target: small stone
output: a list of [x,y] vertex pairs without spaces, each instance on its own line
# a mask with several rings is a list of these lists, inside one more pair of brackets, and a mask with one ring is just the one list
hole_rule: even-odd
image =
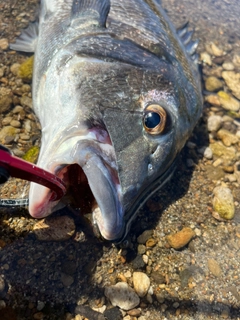
[[170,246],[175,249],[179,249],[183,247],[188,244],[195,234],[193,230],[187,226],[180,231],[174,234],[168,235],[166,238]]
[[221,81],[216,77],[212,76],[211,76],[206,79],[205,84],[206,90],[210,91],[211,92],[217,91],[223,87],[223,85]]
[[134,291],[127,283],[124,282],[120,282],[115,285],[110,286],[105,288],[105,296],[110,300],[112,305],[114,306],[118,306],[120,308],[124,310],[129,310],[135,308],[140,302],[140,300],[138,296]]
[[220,217],[228,220],[233,218],[234,217],[235,209],[233,196],[231,191],[229,188],[222,186],[218,186],[214,188],[213,192],[214,196],[213,201],[213,207],[215,211],[219,213]]
[[149,261],[149,257],[148,256],[144,254],[143,256],[142,254],[142,258],[145,264],[147,265]]
[[219,158],[221,157],[224,163],[224,165],[229,165],[228,162],[231,162],[235,160],[236,158],[236,151],[234,147],[233,146],[229,147],[224,146],[221,141],[217,142],[214,142],[210,144],[210,146],[212,150],[214,155]]
[[233,71],[223,71],[222,74],[222,76],[226,83],[228,87],[232,92],[234,96],[238,99],[240,99],[240,73],[236,73]]
[[208,165],[206,166],[205,167],[206,173],[208,178],[213,181],[217,181],[224,177],[225,175],[225,174],[222,168],[220,167],[213,167],[212,165]]
[[200,54],[200,60],[204,63],[210,66],[212,65],[212,62],[210,54],[206,52],[204,52]]
[[231,71],[235,69],[233,68],[235,68],[233,63],[231,62],[224,62],[222,65],[223,69],[228,70],[226,71]]
[[14,140],[19,132],[20,132],[20,129],[12,127],[13,126],[7,126],[3,127],[0,131],[0,143],[4,144],[8,144],[5,142],[10,141],[14,141]]
[[213,153],[210,147],[207,147],[205,146],[203,147],[199,149],[198,148],[198,152],[204,156],[204,158],[209,159],[207,160],[211,160],[213,156]]
[[44,314],[42,312],[38,312],[33,315],[33,319],[38,320],[43,320],[44,318]]
[[240,161],[239,161],[235,163],[234,166],[234,175],[235,175],[238,182],[240,185]]
[[233,59],[233,64],[238,68],[240,68],[240,54],[234,54]]
[[222,273],[222,271],[218,263],[215,259],[208,259],[208,261],[207,262],[209,271],[216,277],[220,277]]
[[140,244],[145,244],[150,237],[152,236],[153,232],[152,230],[145,230],[139,237],[138,235],[137,242]]
[[37,310],[40,311],[45,307],[45,302],[39,301],[38,300],[37,306]]
[[207,123],[207,127],[209,132],[218,131],[220,128],[222,124],[222,117],[218,115],[211,115],[208,119]]
[[19,105],[17,105],[17,107],[16,105],[12,111],[14,114],[17,114],[23,111],[23,107]]
[[61,273],[61,281],[65,287],[68,287],[72,285],[74,281],[74,278],[71,276],[67,274],[63,273]]
[[17,76],[18,74],[19,69],[20,65],[19,63],[13,63],[15,64],[11,65],[10,70],[13,74],[13,75]]
[[238,111],[240,107],[240,102],[236,99],[227,93],[223,91],[219,91],[218,94],[219,100],[222,108],[224,108],[226,110],[234,111]]
[[137,293],[139,297],[144,297],[147,293],[149,289],[150,285],[150,280],[148,276],[145,273],[141,272],[134,272],[133,275],[133,284],[135,292]]
[[0,41],[0,49],[3,50],[7,50],[9,45],[8,39],[4,38],[1,38]]
[[237,142],[239,141],[238,137],[227,130],[223,129],[220,129],[217,133],[217,137],[222,140],[223,144],[228,147],[232,145],[233,144],[239,143]]
[[12,120],[12,117],[8,116],[9,117],[5,117],[2,121],[2,125],[5,126],[9,125]]
[[63,241],[68,239],[72,237],[75,232],[75,227],[74,220],[71,218],[67,216],[60,216],[56,217],[48,217],[38,222],[34,225],[33,231],[38,239],[38,240],[45,241]]
[[141,314],[141,310],[137,309],[134,309],[130,310],[127,312],[129,316],[130,315],[132,317],[139,317]]
[[141,269],[145,267],[145,262],[144,262],[142,257],[141,255],[137,255],[135,259],[132,261],[132,265],[134,269]]
[[220,102],[219,97],[215,94],[211,94],[206,96],[205,97],[205,101],[211,104],[212,105],[216,106],[220,106],[221,105]]
[[146,246],[142,244],[139,244],[138,247],[138,254],[141,255],[145,253],[146,251]]
[[105,310],[103,314],[107,320],[122,320],[122,314],[118,308],[116,307],[115,307]]
[[23,96],[20,98],[20,102],[23,107],[33,108],[32,107],[32,99],[27,96]]
[[12,120],[10,123],[11,126],[15,128],[20,128],[21,126],[21,122],[17,120]]
[[211,42],[213,43],[210,43],[211,51],[212,49],[212,54],[217,57],[219,57],[223,55],[224,55],[224,51],[218,47],[215,43]]
[[151,238],[149,239],[148,239],[146,243],[146,247],[154,247],[157,243],[157,241],[155,239]]
[[9,111],[13,101],[13,97],[12,93],[10,89],[4,87],[0,87],[0,112],[1,114],[5,112]]
[[6,304],[4,300],[0,300],[0,310],[5,309],[6,308]]
[[223,168],[224,172],[229,173],[233,173],[234,171],[234,166],[223,166]]
[[0,297],[1,295],[5,290],[5,282],[3,278],[1,276],[0,279]]

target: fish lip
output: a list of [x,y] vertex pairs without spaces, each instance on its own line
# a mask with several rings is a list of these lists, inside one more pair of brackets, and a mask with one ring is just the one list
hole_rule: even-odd
[[[83,171],[88,181],[89,186],[97,204],[100,210],[92,210],[93,218],[93,222],[97,227],[102,237],[107,240],[112,241],[121,237],[124,228],[122,198],[121,186],[119,182],[116,168],[113,168],[111,161],[107,161],[99,147],[99,143],[87,139],[85,140],[81,140],[76,144],[71,153],[72,163],[67,164],[67,166],[71,166],[73,164],[78,164]],[[61,169],[54,169],[56,175],[64,180],[62,172],[66,169],[62,165]]]

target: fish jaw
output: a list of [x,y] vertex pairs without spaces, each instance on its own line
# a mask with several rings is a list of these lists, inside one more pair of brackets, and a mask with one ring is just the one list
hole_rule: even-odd
[[[65,140],[58,149],[53,152],[49,152],[43,148],[44,151],[41,155],[39,161],[40,166],[62,179],[68,188],[73,188],[81,190],[83,190],[84,195],[88,188],[93,196],[90,203],[93,223],[97,228],[103,238],[111,241],[120,238],[124,230],[124,211],[122,203],[122,194],[116,166],[114,150],[111,144],[98,142],[94,132],[89,135],[96,139],[89,139],[89,136],[75,137]],[[31,215],[36,218],[43,218],[49,215],[53,212],[65,206],[73,206],[68,197],[68,195],[61,200],[57,201],[51,201],[52,192],[47,188],[31,182],[29,197],[29,211]],[[77,194],[75,191],[74,196],[77,203],[82,196],[81,192]],[[80,214],[88,213],[81,208],[76,208],[76,212],[80,212]],[[81,183],[84,185],[81,189]]]

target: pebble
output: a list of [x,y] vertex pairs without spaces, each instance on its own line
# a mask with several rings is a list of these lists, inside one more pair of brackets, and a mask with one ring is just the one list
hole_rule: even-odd
[[11,126],[15,128],[20,128],[21,126],[21,122],[17,120],[12,120],[10,123]]
[[141,314],[141,310],[139,309],[133,309],[127,312],[128,314],[129,315],[133,317],[139,317]]
[[240,184],[240,161],[239,161],[235,163],[234,166],[234,174],[239,184]]
[[122,320],[122,314],[120,310],[116,307],[114,307],[109,309],[108,309],[104,311],[104,317],[108,320]]
[[211,160],[213,157],[213,153],[210,147],[208,147],[204,146],[204,147],[198,149],[198,153],[202,154],[204,157],[205,158],[209,160]]
[[137,242],[140,244],[146,244],[147,240],[152,236],[153,232],[152,230],[145,230],[139,237],[138,235]]
[[224,51],[218,47],[215,43],[211,43],[211,47],[213,55],[217,57],[219,57],[223,55],[224,55]]
[[67,216],[59,216],[57,217],[48,217],[42,220],[41,220],[34,225],[33,231],[38,239],[38,240],[43,241],[63,241],[68,239],[72,237],[75,232],[75,227],[74,220],[71,218]]
[[240,68],[240,54],[234,54],[233,59],[233,64],[238,68]]
[[238,138],[235,134],[233,134],[227,130],[223,129],[220,129],[217,133],[217,137],[222,141],[224,145],[228,147],[234,144],[238,143],[239,139]]
[[74,278],[71,276],[67,274],[63,273],[61,273],[61,280],[62,284],[66,287],[68,287],[72,285],[74,281]]
[[127,283],[123,282],[119,282],[115,285],[111,285],[113,286],[106,287],[104,292],[106,297],[110,300],[113,306],[117,306],[122,309],[127,311],[134,308],[138,306],[140,302],[140,300],[138,296],[134,291]]
[[133,275],[133,284],[135,292],[137,293],[139,297],[144,297],[147,293],[149,289],[150,285],[150,280],[148,276],[145,273],[141,272],[134,272]]
[[207,123],[207,127],[209,132],[218,131],[220,128],[222,124],[222,117],[218,115],[212,115],[208,118]]
[[224,62],[222,65],[223,69],[229,71],[235,70],[234,69],[235,67],[233,63],[231,62]]
[[223,108],[226,110],[234,111],[238,111],[240,107],[240,102],[229,94],[223,91],[219,91],[218,94],[219,100],[222,107]]
[[206,45],[206,51],[211,55],[217,56],[215,57],[222,56],[224,54],[223,50],[220,49],[217,45],[212,42],[207,44]]
[[228,219],[228,220],[233,218],[234,217],[235,209],[234,201],[232,193],[230,189],[226,187],[222,186],[218,186],[214,188],[213,192],[214,196],[213,201],[213,207],[215,211],[219,214],[221,218]]
[[223,163],[223,160],[220,158],[216,159],[213,163],[213,167],[215,168],[219,166]]
[[0,41],[0,49],[5,50],[7,50],[9,45],[8,39],[4,38],[1,38]]
[[146,251],[146,246],[142,244],[139,244],[138,247],[138,254],[141,255],[145,253]]
[[0,143],[5,144],[7,144],[7,142],[11,142],[14,141],[14,140],[19,132],[20,132],[20,129],[12,127],[13,126],[4,126],[0,131]]
[[8,112],[11,106],[13,101],[13,97],[12,93],[10,89],[4,87],[0,87],[0,113]]
[[200,55],[200,60],[204,63],[210,66],[212,65],[212,62],[210,54],[206,52],[202,52]]
[[15,64],[11,65],[10,70],[11,71],[13,75],[17,76],[18,74],[19,69],[20,65],[19,63],[13,63]]
[[4,294],[5,288],[5,282],[3,278],[1,276],[0,279],[0,297],[2,297],[3,292]]
[[175,249],[180,249],[189,243],[192,238],[193,238],[195,234],[193,230],[187,226],[180,231],[174,234],[168,235],[166,238],[170,246]]
[[13,118],[9,116],[7,117],[5,117],[2,121],[2,125],[5,126],[9,125]]
[[26,96],[22,96],[20,99],[20,104],[24,107],[32,108],[32,99],[30,97]]
[[4,300],[0,300],[0,310],[5,309],[6,308],[6,304]]
[[216,77],[212,76],[211,76],[206,79],[205,84],[206,90],[210,91],[211,92],[217,91],[223,87],[223,85],[221,81]]
[[228,87],[232,92],[234,96],[238,99],[240,99],[240,73],[236,73],[233,71],[223,71],[222,73],[222,77],[225,81]]
[[215,259],[208,259],[207,263],[209,271],[216,277],[220,277],[222,275],[222,271],[218,263]]
[[233,160],[236,159],[236,151],[234,147],[233,146],[229,147],[224,146],[221,141],[217,141],[217,142],[210,143],[210,147],[212,150],[214,155],[218,157],[221,157],[224,162],[224,165],[229,165],[228,161],[229,162],[235,161]]
[[33,319],[38,320],[43,320],[44,318],[44,314],[42,312],[38,312],[33,315]]
[[220,102],[219,97],[215,94],[209,94],[211,95],[207,95],[205,98],[205,101],[211,104],[212,105],[216,106],[220,106],[221,105]]

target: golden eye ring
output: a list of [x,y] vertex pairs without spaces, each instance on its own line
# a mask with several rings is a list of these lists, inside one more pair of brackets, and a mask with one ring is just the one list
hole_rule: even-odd
[[152,135],[156,135],[161,134],[164,130],[166,126],[167,116],[167,114],[165,110],[162,106],[156,104],[152,104],[148,106],[147,106],[145,110],[144,109],[143,121],[143,125],[146,132]]

